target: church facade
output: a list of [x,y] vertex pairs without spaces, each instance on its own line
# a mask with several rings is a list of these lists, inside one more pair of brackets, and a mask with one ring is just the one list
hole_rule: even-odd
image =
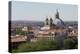
[[[35,41],[34,42],[38,40],[45,39],[50,40],[54,40],[56,36],[57,33],[61,33],[59,35],[63,33],[61,32],[67,31],[63,28],[65,27],[60,26],[62,27],[56,25],[56,24],[53,23],[53,20],[51,16],[50,18],[46,18],[44,22],[44,26],[40,28],[40,31],[39,29],[37,36],[36,34],[35,38],[31,39],[31,41]],[[59,16],[59,12],[57,11],[56,15],[55,13],[55,18],[61,21]],[[62,22],[64,23],[63,20]],[[64,25],[64,24],[63,23],[63,25]]]

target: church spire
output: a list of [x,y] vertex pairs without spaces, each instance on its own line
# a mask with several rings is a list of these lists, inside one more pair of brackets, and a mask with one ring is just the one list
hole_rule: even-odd
[[55,17],[59,20],[60,20],[61,25],[65,26],[64,21],[59,17],[59,13],[57,8],[56,10],[56,14]]
[[59,18],[59,13],[57,8],[56,11],[57,12],[55,16],[58,20]]

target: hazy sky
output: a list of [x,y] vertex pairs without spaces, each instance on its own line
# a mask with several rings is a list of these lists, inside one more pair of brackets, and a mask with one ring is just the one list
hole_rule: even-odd
[[15,1],[17,2],[12,2],[12,18],[10,19],[15,20],[28,20],[39,21],[43,21],[47,18],[45,17],[52,17],[54,20],[55,18],[56,9],[58,9],[60,16],[61,19],[65,21],[77,21],[78,19],[78,7],[76,5],[62,4],[46,3],[39,3],[27,2]]

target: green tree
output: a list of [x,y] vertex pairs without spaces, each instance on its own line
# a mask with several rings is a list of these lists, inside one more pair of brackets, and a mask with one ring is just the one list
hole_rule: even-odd
[[58,44],[57,46],[56,41],[50,40],[39,40],[41,41],[27,43],[22,43],[24,44],[19,45],[18,49],[13,51],[14,52],[23,52],[36,51],[40,51],[51,50],[55,50],[59,49]]
[[23,31],[19,28],[16,29],[16,34],[23,35],[27,35],[27,31]]
[[76,42],[78,42],[76,38],[76,40],[72,38],[68,38],[64,40],[64,49],[76,49],[78,45],[78,43]]

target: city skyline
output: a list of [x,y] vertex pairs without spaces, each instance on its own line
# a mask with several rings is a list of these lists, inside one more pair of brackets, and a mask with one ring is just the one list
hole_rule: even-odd
[[78,10],[77,5],[61,4],[57,4],[51,3],[52,4],[46,3],[40,3],[26,2],[12,1],[12,12],[11,10],[12,14],[11,20],[14,21],[18,20],[29,21],[43,21],[47,18],[46,17],[50,18],[48,17],[52,17],[52,19],[55,19],[56,9],[58,9],[60,17],[63,21],[78,21]]

